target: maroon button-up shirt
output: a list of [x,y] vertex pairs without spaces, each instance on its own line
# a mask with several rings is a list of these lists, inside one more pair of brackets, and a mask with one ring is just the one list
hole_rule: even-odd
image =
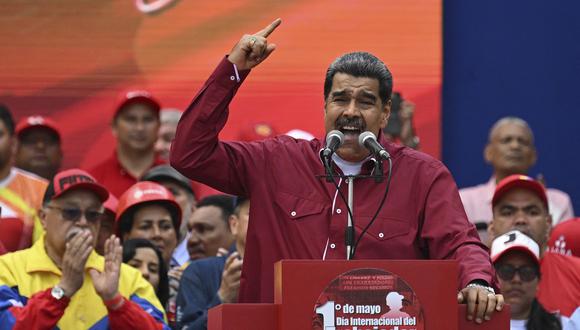
[[[319,154],[323,140],[306,141],[284,136],[257,142],[223,142],[218,140],[218,134],[225,124],[228,116],[228,105],[249,72],[240,72],[240,82],[231,63],[225,58],[210,77],[181,118],[171,152],[171,164],[185,175],[227,193],[249,196],[251,202],[250,217],[239,298],[239,302],[273,302],[273,263],[282,259],[346,259],[345,232],[348,212],[344,201],[337,195],[335,185],[317,177],[325,173]],[[468,222],[453,177],[441,162],[427,155],[408,148],[394,145],[381,138],[381,143],[392,156],[393,165],[392,180],[386,201],[378,217],[363,237],[357,249],[356,259],[456,259],[459,263],[459,284],[461,288],[478,278],[494,284],[494,274],[486,247],[480,242],[474,226]],[[370,179],[354,180],[354,215],[357,238],[376,212],[386,187],[386,182],[376,183]],[[340,188],[344,196],[348,195],[347,184],[342,180]],[[369,173],[371,167],[364,163],[362,173]],[[385,165],[385,176],[389,169]]]

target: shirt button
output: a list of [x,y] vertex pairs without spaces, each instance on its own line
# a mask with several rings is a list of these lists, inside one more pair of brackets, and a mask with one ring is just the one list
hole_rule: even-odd
[[337,214],[341,214],[342,210],[341,212],[341,209],[337,209],[336,212]]
[[292,217],[296,216],[297,213],[294,211],[293,211],[290,213]]
[[235,80],[235,76],[230,76],[230,80],[233,80],[231,81]]
[[331,246],[330,247],[333,249],[337,246],[333,243],[329,245]]
[[384,232],[383,234],[382,232],[378,234],[379,238],[383,238],[384,236]]

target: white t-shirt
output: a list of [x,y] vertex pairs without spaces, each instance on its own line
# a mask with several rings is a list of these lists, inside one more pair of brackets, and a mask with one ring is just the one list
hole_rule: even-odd
[[364,160],[359,162],[351,162],[344,160],[335,153],[331,155],[333,160],[336,164],[342,171],[344,175],[349,176],[353,175],[352,176],[360,174],[362,165],[364,162]]
[[527,320],[512,320],[514,319],[510,320],[510,330],[526,330],[526,324]]

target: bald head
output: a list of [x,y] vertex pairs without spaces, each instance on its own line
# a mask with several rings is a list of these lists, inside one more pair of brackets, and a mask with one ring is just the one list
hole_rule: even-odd
[[514,117],[504,117],[496,122],[492,127],[489,134],[489,140],[484,152],[484,159],[493,167],[495,175],[498,181],[512,174],[526,174],[531,167],[535,164],[537,158],[534,143],[534,139],[532,131],[526,121],[520,118]]

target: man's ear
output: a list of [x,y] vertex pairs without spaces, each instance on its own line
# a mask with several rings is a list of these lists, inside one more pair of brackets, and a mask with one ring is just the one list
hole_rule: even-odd
[[530,163],[530,167],[533,167],[535,164],[537,160],[537,150],[534,145],[532,148],[532,153]]
[[15,134],[11,138],[11,156],[14,160],[18,151],[19,145],[19,141]]
[[239,222],[237,215],[233,214],[231,215],[230,215],[228,220],[229,226],[230,231],[234,236],[237,235]]
[[389,99],[385,104],[383,107],[383,110],[381,116],[381,124],[380,126],[383,130],[386,126],[391,113],[392,101]]
[[494,222],[492,218],[492,220],[487,227],[487,231],[488,235],[487,242],[482,242],[485,244],[489,247],[491,247],[491,243],[495,238]]
[[493,156],[493,152],[492,148],[493,148],[489,142],[484,149],[483,155],[484,157],[484,159],[487,164],[491,164],[491,163]]
[[47,215],[44,209],[42,209],[42,208],[38,210],[38,216],[43,228],[46,233],[47,230],[47,224],[46,217]]
[[118,114],[117,117],[113,118],[110,125],[112,133],[116,140],[118,137],[117,124],[118,118]]
[[545,235],[545,244],[546,242],[546,245],[549,240],[552,228],[553,220],[552,215],[548,213],[546,221],[547,222],[546,226]]

